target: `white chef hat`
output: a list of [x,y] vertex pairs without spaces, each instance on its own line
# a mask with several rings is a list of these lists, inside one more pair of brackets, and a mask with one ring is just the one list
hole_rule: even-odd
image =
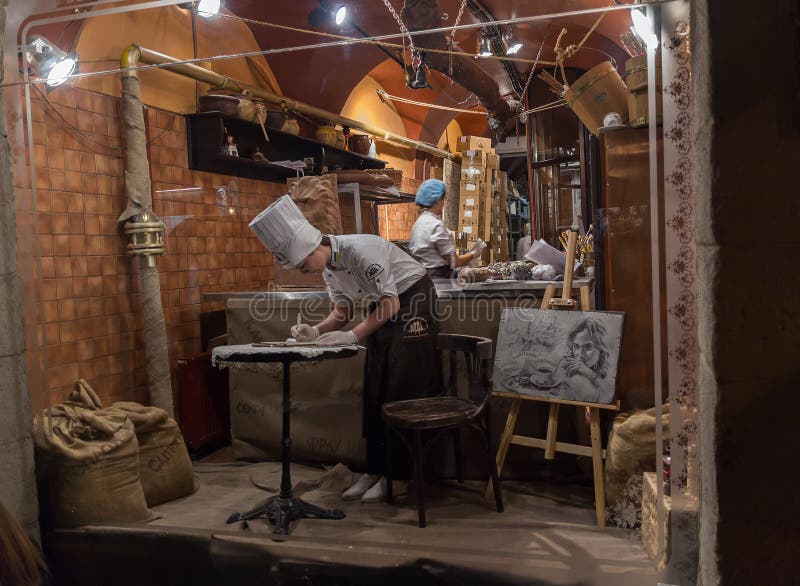
[[319,246],[322,238],[321,232],[310,224],[289,195],[284,195],[260,213],[250,222],[249,226],[261,242],[284,267],[293,268],[299,264]]

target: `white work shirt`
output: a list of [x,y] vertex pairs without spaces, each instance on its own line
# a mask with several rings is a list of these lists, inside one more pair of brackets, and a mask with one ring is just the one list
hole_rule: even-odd
[[455,254],[455,241],[453,235],[445,226],[441,218],[436,214],[430,211],[423,211],[412,228],[409,243],[409,249],[422,264],[426,268],[435,268],[450,265],[443,257]]
[[376,299],[382,296],[399,296],[427,274],[425,268],[394,244],[378,236],[366,234],[329,236],[331,244],[331,262],[323,272],[330,299],[336,304],[343,303],[349,305],[366,298]]
[[516,249],[516,260],[525,260],[525,255],[530,249],[532,245],[532,241],[530,236],[525,236],[518,241]]

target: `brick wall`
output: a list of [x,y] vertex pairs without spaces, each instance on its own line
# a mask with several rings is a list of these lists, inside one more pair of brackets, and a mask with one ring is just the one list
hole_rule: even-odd
[[[63,85],[46,95],[32,92],[32,122],[39,231],[37,240],[40,251],[42,286],[39,290],[37,264],[33,258],[20,258],[28,266],[26,320],[28,367],[35,411],[47,402],[58,403],[67,398],[77,378],[86,378],[106,403],[125,399],[149,403],[138,301],[138,282],[116,222],[128,202],[124,191],[120,110],[117,98]],[[200,351],[200,313],[224,308],[224,301],[202,302],[204,292],[267,289],[274,281],[273,259],[246,227],[251,218],[286,191],[285,185],[189,170],[186,129],[183,116],[150,108],[146,115],[154,210],[167,224],[167,254],[158,260],[171,363]],[[388,239],[407,240],[418,213],[414,204],[378,206],[379,234]],[[339,199],[344,233],[355,233],[355,216],[350,195]],[[375,234],[373,203],[362,202],[362,231]],[[33,204],[23,178],[15,178],[17,199]],[[19,214],[20,229],[33,233],[30,217]],[[46,341],[47,361],[43,355],[42,321]],[[43,295],[43,320],[38,303]],[[21,254],[33,255],[33,246]]]
[[[26,307],[27,328],[28,370],[47,368],[49,398],[53,404],[65,399],[76,379],[87,378],[106,403],[123,399],[148,403],[141,318],[138,312],[138,283],[115,220],[126,207],[124,188],[118,99],[62,85],[45,97],[33,92],[32,117],[42,285],[41,292],[35,277],[26,284],[26,293],[44,298],[44,324],[48,354],[46,366],[42,354],[38,303]],[[200,351],[200,312],[224,308],[223,302],[202,303],[202,294],[211,291],[266,288],[272,279],[272,259],[246,227],[250,219],[286,190],[282,185],[188,170],[185,122],[181,116],[149,109],[147,115],[154,209],[168,225],[166,257],[158,259],[171,362]],[[18,197],[31,197],[26,190],[18,188]],[[24,213],[20,218],[21,230],[27,229]]]

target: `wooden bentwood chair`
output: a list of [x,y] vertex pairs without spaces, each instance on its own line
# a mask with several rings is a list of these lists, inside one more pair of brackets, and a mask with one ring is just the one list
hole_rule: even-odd
[[[386,459],[387,501],[391,503],[393,496],[391,461],[393,436],[397,434],[411,454],[412,477],[416,485],[419,527],[426,527],[423,480],[423,470],[425,458],[431,446],[442,436],[452,434],[455,445],[456,474],[459,483],[463,482],[463,471],[460,434],[463,428],[471,427],[481,432],[491,473],[491,479],[497,511],[503,512],[502,496],[494,455],[491,450],[490,393],[489,370],[491,362],[493,343],[489,338],[452,334],[437,334],[437,349],[449,355],[449,381],[442,396],[437,397],[390,402],[382,406],[382,417],[386,424]],[[458,352],[463,352],[466,363],[469,400],[458,397],[458,380],[457,357]],[[423,443],[423,434],[429,437]]]

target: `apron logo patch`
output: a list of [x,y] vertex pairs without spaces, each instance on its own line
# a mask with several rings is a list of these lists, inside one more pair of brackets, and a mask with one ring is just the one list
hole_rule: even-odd
[[413,319],[405,323],[403,327],[403,332],[406,337],[412,337],[423,336],[428,333],[428,326],[427,321],[421,318],[413,318]]
[[378,275],[382,273],[384,269],[381,265],[375,263],[370,265],[365,272],[367,279],[371,280],[375,279]]

